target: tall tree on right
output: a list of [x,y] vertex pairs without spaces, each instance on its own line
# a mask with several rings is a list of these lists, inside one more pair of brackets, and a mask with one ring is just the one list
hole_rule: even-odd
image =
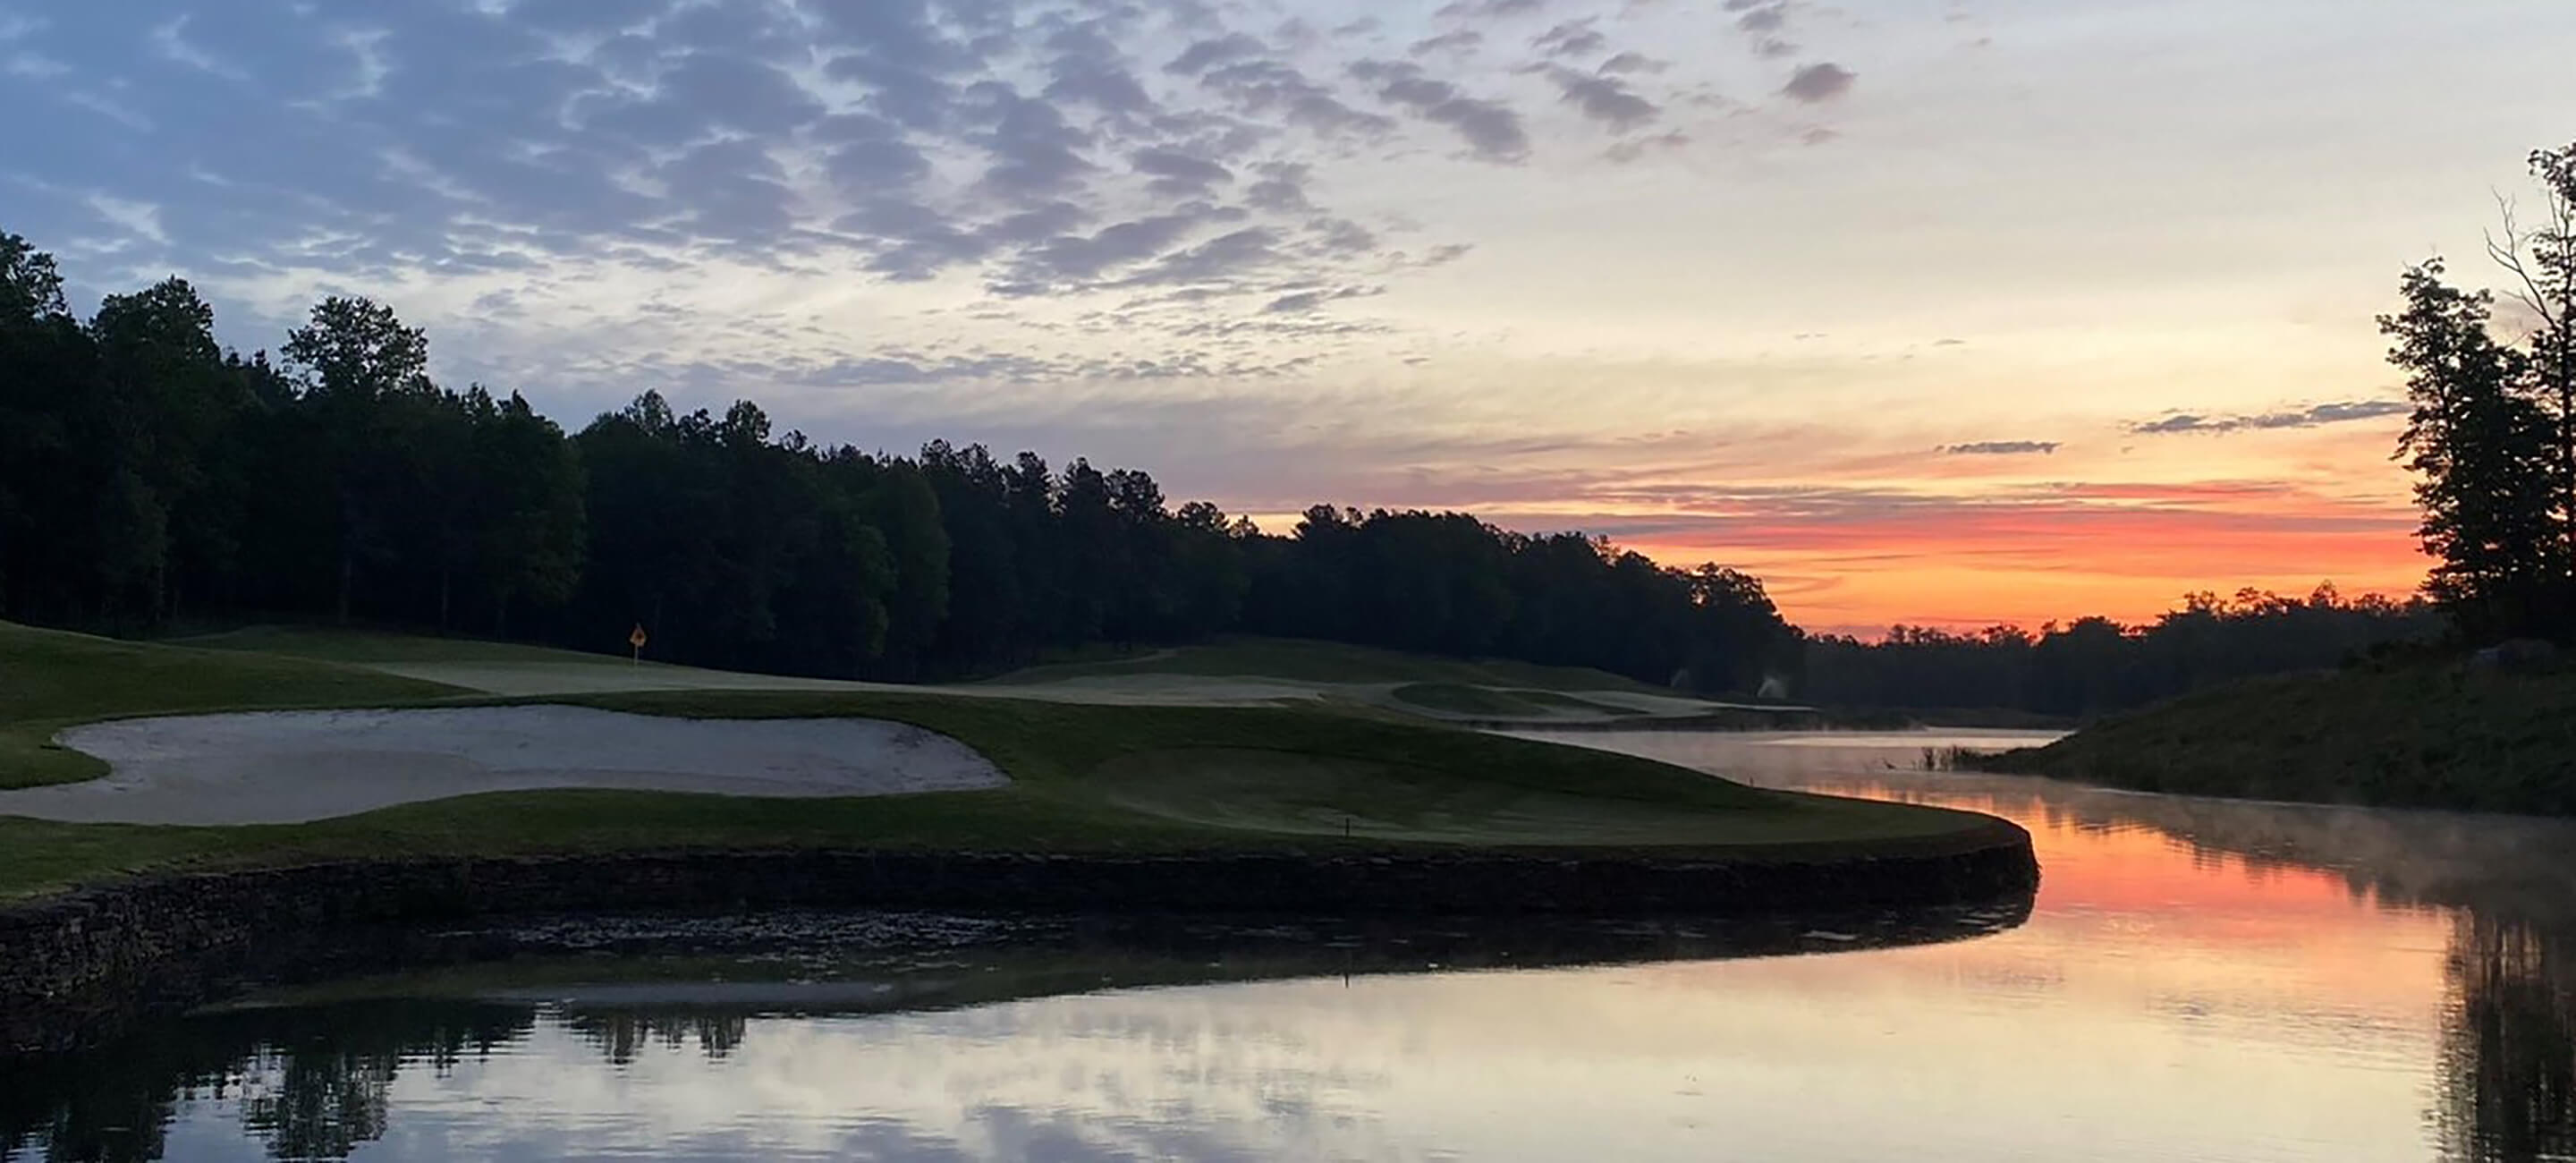
[[2440,259],[2410,269],[2402,281],[2403,309],[2378,321],[2392,342],[2388,361],[2406,372],[2413,411],[2398,450],[2416,475],[2425,551],[2437,559],[2424,588],[2474,638],[2537,636],[2576,641],[2576,147],[2534,153],[2529,162],[2543,194],[2537,222],[2527,221],[2507,202],[2500,231],[2488,236],[2488,253],[2508,277],[2508,318],[2499,320],[2493,295],[2452,286]]

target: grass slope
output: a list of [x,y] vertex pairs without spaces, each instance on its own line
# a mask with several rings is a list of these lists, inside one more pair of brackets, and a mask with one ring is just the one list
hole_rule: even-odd
[[1173,674],[1220,677],[1253,677],[1329,683],[1424,683],[1560,691],[1609,690],[1671,695],[1675,692],[1591,668],[1543,666],[1508,660],[1469,660],[1428,656],[1322,641],[1231,636],[1204,643],[1119,657],[1085,658],[1028,668],[989,681],[997,683],[1035,683],[1126,674]]
[[0,622],[0,789],[84,780],[104,774],[103,766],[89,757],[52,745],[52,736],[63,727],[79,722],[156,714],[424,702],[461,693],[453,688],[357,668],[293,658],[236,654],[136,643]]
[[1984,759],[1978,766],[2163,792],[2576,816],[2576,673],[2511,674],[2450,664],[2269,677],[2212,689],[2089,727],[2052,745]]
[[[139,870],[415,855],[501,855],[685,848],[869,847],[1028,851],[1324,850],[1461,845],[1550,850],[1701,852],[1753,858],[1802,858],[1961,842],[1986,835],[1993,822],[1970,814],[1763,791],[1635,757],[1335,713],[1329,709],[1106,706],[869,692],[659,691],[545,700],[650,714],[738,718],[864,716],[908,722],[956,737],[993,759],[1015,782],[993,791],[827,800],[778,800],[610,791],[547,791],[463,797],[307,824],[213,828],[72,825],[0,816],[0,897],[38,892]],[[0,654],[13,675],[85,674],[92,689],[127,690],[118,674],[186,674],[199,706],[153,703],[152,710],[298,704],[380,705],[439,700],[445,690],[299,660],[116,643],[7,628]],[[30,708],[48,718],[0,720],[0,738],[35,739],[65,719],[126,713],[132,704],[105,696],[6,703],[0,715]],[[0,778],[27,782],[24,754],[0,754]]]

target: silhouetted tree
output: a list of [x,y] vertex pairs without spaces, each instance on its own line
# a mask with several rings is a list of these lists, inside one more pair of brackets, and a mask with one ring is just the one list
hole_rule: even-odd
[[2550,514],[2556,493],[2546,468],[2552,456],[2548,417],[2526,393],[2526,356],[2493,340],[2489,297],[2449,286],[2438,259],[2408,272],[2403,284],[2405,310],[2381,319],[2381,329],[2394,340],[2389,361],[2406,371],[2414,410],[2399,446],[2418,478],[2415,492],[2424,514],[2421,532],[2426,551],[2437,559],[2425,589],[2475,634],[2513,634],[2537,629],[2565,572]]
[[2394,341],[2389,359],[2407,373],[2414,412],[2399,449],[2417,475],[2424,547],[2437,561],[2425,589],[2479,639],[2527,635],[2576,638],[2576,148],[2536,151],[2529,160],[2542,197],[2537,223],[2529,224],[2507,202],[2500,231],[2489,236],[2487,251],[2509,279],[2508,294],[2531,319],[2526,333],[2499,342],[2491,296],[2451,287],[2438,258],[2413,269],[2401,281],[2405,309],[2379,321]]

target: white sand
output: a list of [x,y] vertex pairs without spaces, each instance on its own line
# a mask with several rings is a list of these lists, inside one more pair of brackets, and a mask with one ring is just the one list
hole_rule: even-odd
[[64,821],[166,824],[235,824],[307,821],[474,793],[557,788],[604,788],[768,797],[848,797],[998,787],[1008,780],[990,761],[955,739],[912,726],[873,720],[696,720],[642,716],[560,706],[254,713],[125,720],[72,728],[59,737],[62,744],[109,762],[110,776],[83,783],[0,792],[0,813]]

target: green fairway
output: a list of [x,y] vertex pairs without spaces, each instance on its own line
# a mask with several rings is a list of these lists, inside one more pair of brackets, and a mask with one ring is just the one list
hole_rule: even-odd
[[51,744],[53,734],[67,725],[100,719],[206,711],[420,703],[463,693],[453,688],[358,668],[288,657],[228,653],[128,642],[0,622],[0,789],[76,781],[105,774],[98,761]]
[[1425,656],[1322,641],[1233,636],[1205,643],[1131,655],[1081,659],[1032,667],[990,681],[998,683],[1043,683],[1068,679],[1139,674],[1158,674],[1279,679],[1323,683],[1428,683],[1557,691],[1609,690],[1685,697],[1674,691],[1591,668],[1542,666],[1507,660],[1472,660]]
[[[0,895],[22,895],[139,870],[415,855],[498,855],[710,848],[831,848],[1143,852],[1483,846],[1568,853],[1647,851],[1759,858],[1809,858],[1984,835],[1993,822],[1970,814],[1761,791],[1646,759],[1342,713],[1323,705],[1282,708],[1101,705],[918,693],[693,690],[620,693],[544,700],[664,716],[740,718],[868,717],[911,723],[959,739],[994,761],[1014,782],[997,790],[836,799],[759,799],[622,791],[531,791],[451,798],[305,824],[204,827],[63,824],[0,816]],[[79,778],[96,764],[40,745],[63,722],[144,711],[303,705],[379,706],[458,702],[445,689],[304,660],[139,645],[0,627],[0,660],[14,679],[50,676],[7,694],[0,736],[20,744],[0,757],[0,783]],[[88,676],[76,686],[49,681],[55,675]]]

